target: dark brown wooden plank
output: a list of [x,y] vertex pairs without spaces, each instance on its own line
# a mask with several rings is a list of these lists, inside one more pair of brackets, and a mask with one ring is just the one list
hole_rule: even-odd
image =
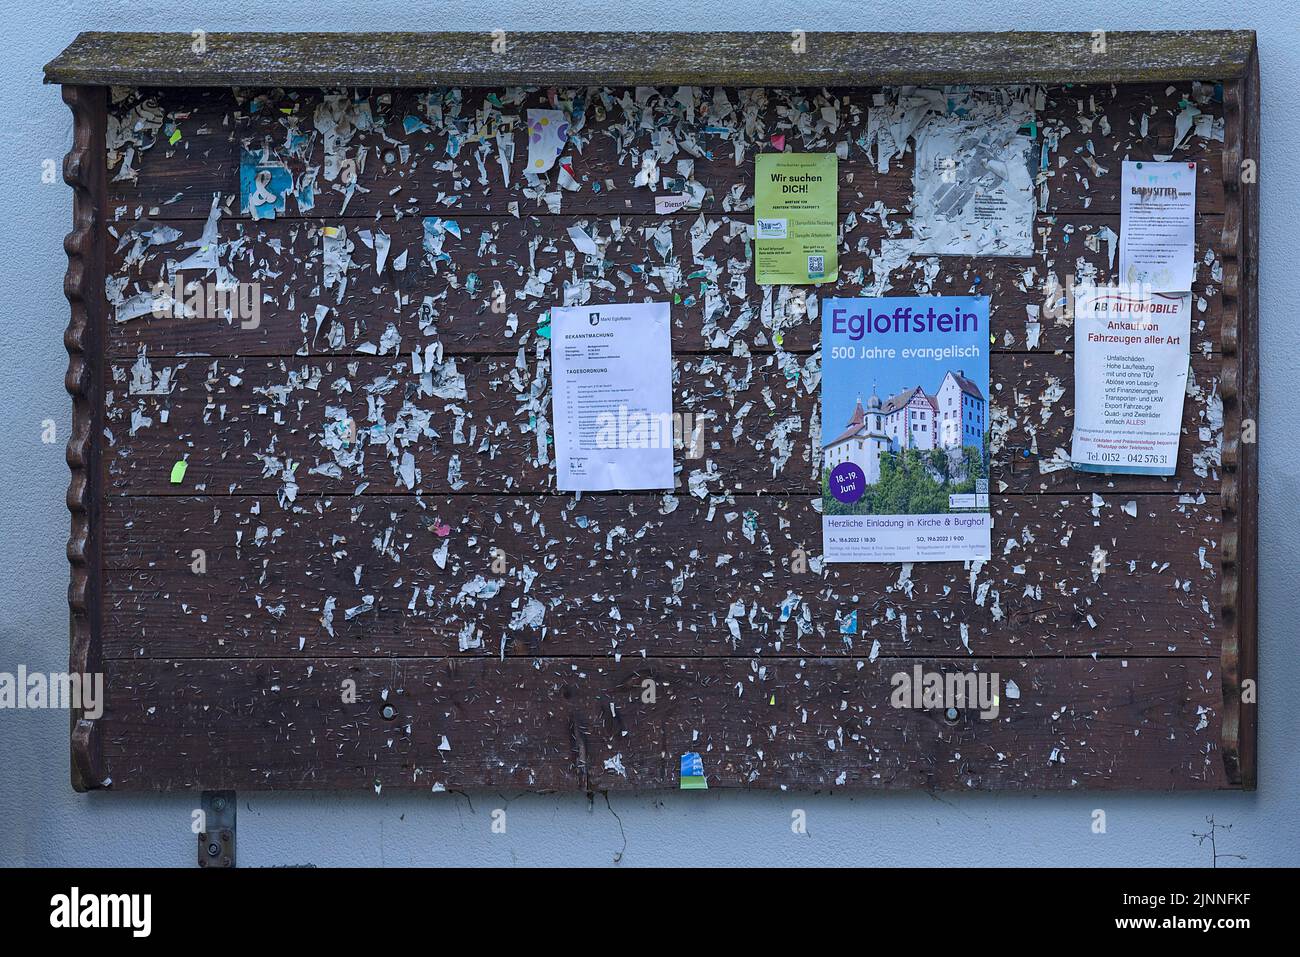
[[[108,403],[107,489],[114,494],[243,494],[424,492],[532,494],[554,490],[554,472],[549,442],[539,455],[539,436],[550,413],[548,360],[536,361],[525,350],[521,358],[462,358],[453,361],[465,388],[444,388],[445,397],[415,394],[421,377],[412,374],[409,350],[399,358],[195,359],[149,362],[148,388],[157,389],[164,379],[171,391],[164,395],[131,395],[135,364],[115,362],[112,401]],[[674,406],[689,436],[698,427],[701,440],[675,454],[680,492],[718,495],[754,492],[815,495],[820,478],[812,455],[818,439],[817,356],[751,357],[679,357],[675,360]],[[1184,402],[1184,434],[1175,478],[1101,476],[1075,472],[1061,464],[1070,442],[1073,416],[1072,356],[1005,353],[991,357],[993,492],[1077,490],[1216,492],[1222,426],[1216,392],[1217,362],[1196,357],[1191,364],[1195,393]],[[347,416],[356,424],[357,448],[326,448],[342,440]],[[408,453],[418,474],[409,490],[399,472]],[[189,463],[183,483],[170,484],[171,466],[184,457]]]
[[[335,155],[356,166],[356,190],[344,190],[345,174],[326,169],[324,137],[316,124],[324,93],[318,90],[193,91],[145,89],[117,101],[114,116],[128,129],[148,117],[149,131],[138,134],[129,161],[125,144],[111,156],[110,207],[120,225],[138,219],[207,218],[214,193],[221,194],[227,218],[250,218],[241,208],[240,163],[243,150],[267,151],[298,180],[311,168],[319,170],[310,210],[289,196],[280,218],[333,217],[372,219],[378,215],[544,215],[551,211],[542,193],[559,191],[562,214],[608,216],[656,213],[656,197],[681,192],[681,161],[690,162],[690,179],[703,190],[702,208],[711,215],[747,210],[753,202],[753,155],[782,147],[799,151],[846,150],[839,164],[839,213],[863,216],[880,201],[902,221],[911,202],[914,152],[911,148],[880,174],[866,134],[872,88],[724,90],[663,87],[638,100],[636,88],[562,87],[553,103],[545,91],[532,90],[516,103],[505,89],[467,88],[443,94],[442,123],[429,114],[423,92],[383,90],[355,93],[347,139]],[[1222,119],[1222,102],[1194,100],[1192,83],[1131,86],[1051,88],[1036,131],[1038,146],[1048,146],[1043,212],[1118,215],[1122,158],[1147,159],[1166,154],[1198,164],[1198,213],[1222,213],[1221,139],[1190,133],[1175,151],[1175,117],[1187,102],[1209,117]],[[576,127],[566,152],[577,189],[561,189],[558,168],[544,175],[544,189],[531,188],[522,175],[527,160],[526,111],[530,106],[565,108]],[[500,171],[495,131],[480,115],[515,118],[509,182]],[[634,185],[648,154],[656,158],[656,187]],[[835,129],[810,123],[799,126],[790,117],[817,115],[829,109]],[[738,138],[745,145],[738,163],[734,146]],[[734,127],[732,138],[712,131]],[[661,141],[667,131],[675,138],[672,146]],[[1101,123],[1110,124],[1111,136],[1101,134]],[[408,118],[421,125],[407,133]]]
[[[865,136],[870,90],[690,90],[689,106],[679,88],[652,89],[639,100],[636,88],[564,88],[553,102],[547,91],[475,88],[432,93],[390,90],[344,97],[353,127],[337,156],[355,164],[357,189],[346,193],[343,180],[325,168],[325,146],[317,115],[326,94],[319,90],[258,90],[193,95],[191,90],[142,90],[117,104],[118,115],[133,124],[142,111],[162,121],[163,138],[140,140],[127,177],[115,162],[112,203],[129,220],[139,207],[152,218],[207,217],[214,192],[222,194],[230,218],[250,218],[241,208],[239,170],[243,151],[268,149],[298,180],[306,169],[319,168],[313,208],[305,211],[293,196],[278,217],[320,216],[372,218],[377,215],[544,214],[552,212],[542,193],[558,191],[563,214],[654,214],[658,197],[681,192],[687,178],[704,189],[703,208],[716,214],[753,204],[753,155],[775,149],[773,136],[782,136],[794,150],[834,150],[838,141],[851,144],[840,166],[840,203],[844,209],[868,193],[897,209],[911,198],[911,164],[896,161],[887,174],[877,175],[874,160],[854,141]],[[541,190],[525,181],[528,153],[526,111],[530,108],[564,108],[575,126],[565,153],[577,188],[561,188],[558,165],[543,176]],[[824,106],[834,111],[837,129],[794,128],[791,116]],[[499,119],[508,120],[513,151],[508,183],[501,169],[496,135]],[[654,185],[634,185],[648,152],[658,160]],[[306,141],[292,151],[286,145],[290,127]],[[676,139],[671,146],[661,140],[665,130]],[[171,144],[171,129],[180,129],[181,137]],[[736,141],[743,143],[740,162],[736,159]],[[689,178],[678,166],[690,162]],[[715,131],[733,127],[730,136]]]
[[[743,660],[621,661],[577,658],[493,661],[379,659],[116,661],[108,663],[103,731],[106,774],[115,790],[190,788],[407,788],[429,791],[481,787],[571,790],[677,788],[681,753],[700,753],[710,787],[743,788],[1198,789],[1224,786],[1218,749],[1220,694],[1217,659],[1029,659],[979,663],[1000,676],[999,716],[986,720],[967,710],[949,724],[942,712],[892,707],[891,675],[920,665],[924,671],[963,670],[973,665],[937,660]],[[344,703],[348,681],[355,683],[355,702]]]
[[197,56],[190,32],[107,33],[84,32],[44,69],[46,82],[127,85],[214,86],[439,86],[477,83],[555,85],[571,83],[741,85],[933,84],[1032,82],[1131,82],[1241,76],[1254,42],[1254,31],[1203,30],[1195,31],[972,32],[898,33],[787,31],[765,32],[669,32],[631,33],[496,31],[460,32],[205,33],[205,47]]
[[[755,284],[746,234],[753,217],[704,217],[713,234],[695,254],[691,234],[700,216],[618,217],[618,223],[594,217],[460,217],[462,240],[448,239],[444,249],[452,258],[433,269],[422,254],[423,226],[418,216],[345,227],[353,248],[345,295],[323,283],[323,219],[232,223],[221,226],[222,262],[230,279],[257,286],[258,322],[211,313],[197,318],[143,316],[110,325],[110,354],[134,357],[142,345],[154,356],[185,354],[239,355],[350,354],[367,343],[375,346],[390,322],[406,341],[421,334],[426,296],[437,314],[432,327],[448,354],[502,353],[534,341],[552,306],[580,302],[671,300],[675,351],[731,350],[739,343],[754,351],[802,351],[819,346],[820,319],[808,311],[783,306],[789,291]],[[1073,318],[1069,310],[1057,308],[1061,286],[1076,281],[1110,282],[1117,279],[1104,229],[1119,237],[1120,217],[1073,214],[1039,218],[1039,254],[1031,258],[917,257],[889,272],[887,294],[988,295],[995,350],[1052,352],[1072,347]],[[1192,349],[1202,354],[1219,348],[1221,265],[1215,258],[1222,236],[1222,216],[1198,220]],[[838,282],[801,291],[815,297],[864,295],[880,290],[885,270],[878,255],[884,228],[865,219],[846,236]],[[140,251],[128,234],[109,264],[125,301],[165,280],[180,243],[200,236],[201,223],[182,223],[180,240]],[[603,267],[589,273],[565,230],[576,225],[603,243]],[[321,305],[340,323],[338,339],[318,333],[314,315]],[[381,274],[377,254],[358,233],[388,235],[390,244]],[[671,236],[671,259],[661,255],[652,236]],[[393,260],[405,251],[406,269],[394,271]],[[1035,342],[1029,322],[1039,323]],[[196,271],[184,280],[204,281]]]
[[1218,358],[1192,358],[1183,409],[1183,425],[1176,476],[1166,479],[1144,479],[1135,483],[1125,476],[1098,476],[1095,483],[1068,467],[1074,405],[1073,356],[994,356],[991,362],[992,409],[989,420],[993,431],[991,477],[996,492],[1042,492],[1072,489],[1120,492],[1158,489],[1170,492],[1215,492],[1219,488],[1221,451],[1223,441],[1222,402],[1219,390],[1221,367]]
[[[1201,82],[1202,97],[1193,96],[1193,84],[1166,82],[1127,86],[1072,85],[1048,90],[1048,107],[1038,118],[1054,142],[1047,167],[1047,211],[1081,210],[1119,214],[1123,160],[1146,161],[1164,157],[1197,164],[1196,209],[1201,214],[1220,213],[1225,209],[1222,170],[1224,108],[1221,88]],[[1177,117],[1185,111],[1197,111],[1217,126],[1210,136],[1197,135],[1195,126],[1178,141]],[[1208,82],[1218,78],[1207,76],[1196,79]]]
[[106,654],[111,657],[224,657],[612,655],[908,656],[1203,655],[1217,653],[1220,519],[1217,498],[1181,503],[1167,495],[999,497],[993,505],[993,557],[985,564],[821,565],[820,517],[811,500],[742,495],[727,503],[643,495],[529,499],[481,496],[301,498],[286,511],[271,497],[113,498],[107,520]]

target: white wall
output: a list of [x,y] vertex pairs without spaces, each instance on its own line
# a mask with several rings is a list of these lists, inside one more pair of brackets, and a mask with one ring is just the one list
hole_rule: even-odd
[[[780,795],[689,792],[600,798],[501,795],[247,794],[240,799],[240,864],[609,864],[621,853],[623,864],[1169,864],[1208,865],[1210,852],[1191,836],[1209,814],[1234,828],[1219,838],[1220,851],[1247,854],[1247,865],[1300,864],[1300,762],[1296,690],[1300,683],[1300,592],[1295,553],[1300,537],[1300,437],[1284,424],[1300,418],[1293,366],[1300,357],[1300,323],[1290,302],[1297,270],[1293,230],[1300,211],[1292,170],[1300,153],[1300,116],[1293,91],[1300,68],[1296,10],[1290,0],[1217,7],[1192,0],[1157,2],[1061,0],[991,4],[978,0],[926,4],[846,0],[758,0],[746,5],[674,0],[632,5],[614,0],[577,0],[422,3],[406,0],[256,4],[230,0],[69,0],[12,5],[0,43],[10,90],[10,119],[0,125],[0,473],[0,669],[63,670],[67,661],[66,469],[63,447],[70,419],[62,338],[68,307],[61,291],[66,262],[61,242],[70,224],[70,190],[63,184],[41,185],[41,161],[61,160],[70,143],[71,121],[55,87],[42,87],[40,69],[81,30],[383,30],[504,29],[595,30],[1041,30],[1253,28],[1260,32],[1263,81],[1262,233],[1261,594],[1260,789],[1256,794],[1158,795]],[[0,712],[0,864],[194,865],[190,796],[76,795],[67,784],[67,714],[59,712]],[[806,809],[809,834],[795,837],[788,826],[792,808]],[[40,444],[41,421],[59,422],[60,444]],[[508,807],[508,832],[490,834],[491,810]],[[1093,836],[1089,827],[1094,807],[1107,811],[1108,834]]]

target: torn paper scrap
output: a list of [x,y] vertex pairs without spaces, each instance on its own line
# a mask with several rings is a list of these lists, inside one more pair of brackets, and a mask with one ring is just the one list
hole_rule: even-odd
[[528,109],[527,113],[528,129],[528,173],[541,174],[552,168],[567,142],[569,124],[562,110],[540,109]]
[[979,89],[944,96],[941,111],[927,113],[915,130],[916,156],[913,177],[915,254],[1006,256],[1027,257],[1033,255],[1034,181],[1031,172],[1033,137],[1022,133],[1022,126],[1034,130],[1036,88],[1027,86],[985,90]]
[[284,213],[286,205],[286,197],[294,186],[292,173],[283,162],[268,160],[258,152],[242,150],[239,176],[241,197],[241,212],[247,212],[253,220],[274,219],[277,213]]
[[688,752],[681,755],[680,764],[680,789],[684,790],[695,789],[707,789],[707,782],[704,772],[701,757],[697,752]]

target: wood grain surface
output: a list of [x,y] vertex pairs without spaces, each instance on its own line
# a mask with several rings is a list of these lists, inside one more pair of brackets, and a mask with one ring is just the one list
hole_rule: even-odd
[[[1027,258],[889,257],[890,244],[911,238],[912,150],[881,167],[866,140],[868,110],[890,91],[874,86],[716,87],[647,73],[645,86],[582,86],[348,90],[297,88],[267,58],[244,89],[160,84],[111,92],[99,237],[108,301],[96,342],[105,380],[94,431],[102,545],[98,651],[107,675],[108,709],[82,736],[83,785],[118,788],[675,788],[680,754],[697,750],[713,788],[1177,789],[1240,786],[1223,753],[1225,676],[1221,663],[1238,517],[1224,501],[1225,362],[1240,346],[1226,312],[1225,240],[1238,214],[1224,87],[1237,68],[1195,78],[1169,66],[1135,84],[1049,86],[1032,132],[1039,157],[1035,253]],[[986,295],[991,298],[992,556],[986,563],[823,565],[817,497],[823,423],[819,420],[819,295]],[[1074,278],[1114,279],[1121,161],[1170,156],[1198,167],[1192,358],[1176,475],[1169,479],[1078,474],[1067,466],[1073,414],[1072,320],[1060,289]],[[561,303],[671,301],[674,411],[684,420],[672,492],[573,495],[553,488],[548,311]],[[799,151],[840,150],[840,278],[831,288],[758,287],[752,273],[753,156],[782,146]],[[123,304],[180,274],[186,280],[257,284],[256,322],[231,315],[121,317]],[[998,716],[892,706],[892,676],[913,670],[999,674]],[[563,162],[572,188],[525,183],[522,123],[496,137],[500,119],[536,107],[564,108],[574,121]],[[241,162],[252,153],[281,163],[296,183],[318,170],[312,202],[291,194],[273,219],[254,219],[241,201]],[[100,75],[115,41],[91,38],[50,69],[52,79]],[[655,199],[690,188],[699,204],[659,215]],[[1193,101],[1205,119],[1176,145],[1177,118]],[[633,185],[646,160],[658,157],[656,189]],[[212,240],[212,268],[177,269]],[[425,218],[456,225],[430,249]],[[598,258],[575,250],[571,227],[597,241]],[[323,172],[338,160],[356,169],[355,180]],[[498,162],[503,141],[515,148],[508,175]],[[350,244],[341,268],[327,239]]]

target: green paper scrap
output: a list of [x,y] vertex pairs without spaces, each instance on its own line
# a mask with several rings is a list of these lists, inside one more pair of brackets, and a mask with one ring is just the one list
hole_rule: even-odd
[[187,471],[187,462],[184,460],[180,460],[173,465],[170,475],[170,480],[171,484],[181,484]]
[[755,254],[756,280],[759,284],[816,284],[834,282],[838,276],[837,223],[838,156],[834,153],[760,153],[756,158]]
[[170,145],[175,145],[182,137],[182,133],[179,128],[175,128],[169,137],[168,141]]
[[706,778],[702,776],[685,776],[681,778],[680,789],[687,790],[708,789]]

